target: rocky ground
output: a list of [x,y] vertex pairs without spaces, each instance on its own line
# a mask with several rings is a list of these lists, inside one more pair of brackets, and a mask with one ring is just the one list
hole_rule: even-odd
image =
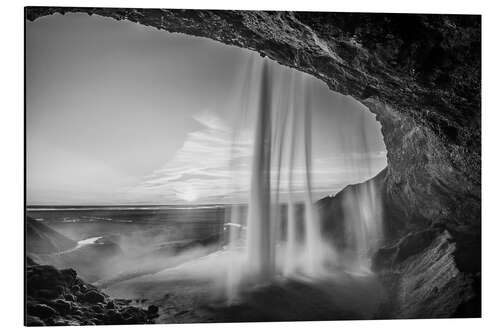
[[[277,279],[270,285],[245,288],[234,301],[228,302],[226,295],[226,287],[221,284],[220,276],[200,276],[198,269],[206,265],[202,260],[196,259],[175,269],[120,282],[105,289],[109,294],[116,297],[145,298],[160,306],[158,323],[190,323],[280,321],[343,320],[375,319],[390,316],[384,311],[390,307],[385,304],[392,301],[386,297],[386,291],[375,275],[353,275],[333,270],[321,278],[311,280],[298,277],[291,279]],[[210,262],[211,267],[218,267],[215,262]],[[196,274],[190,273],[194,267]]]
[[94,286],[81,280],[73,269],[66,269],[60,270],[48,265],[39,265],[28,258],[26,274],[26,314],[25,325],[30,326],[52,326],[75,325],[110,325],[133,324],[145,324],[154,323],[154,319],[158,316],[158,307],[150,304],[147,309],[134,306],[130,306],[131,300],[113,299]]

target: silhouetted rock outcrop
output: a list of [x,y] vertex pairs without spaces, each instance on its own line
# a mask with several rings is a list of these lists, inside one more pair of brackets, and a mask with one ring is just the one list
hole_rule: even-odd
[[26,244],[28,253],[43,254],[47,254],[61,252],[75,247],[78,244],[72,240],[40,222],[30,217],[27,217],[26,224]]
[[28,216],[26,223],[26,252],[40,263],[49,264],[59,268],[65,268],[70,267],[75,269],[86,281],[93,282],[105,277],[114,261],[120,259],[123,253],[120,247],[114,242],[104,237],[100,237],[91,243],[79,244],[75,241],[63,235],[49,226]]
[[[346,233],[347,224],[353,222],[348,219],[353,218],[346,210],[346,202],[351,201],[358,204],[367,199],[377,199],[377,204],[379,211],[373,213],[381,216],[373,216],[381,220],[383,236],[386,242],[397,239],[407,233],[409,229],[404,212],[396,208],[391,206],[391,200],[388,198],[386,190],[387,168],[385,168],[374,177],[362,183],[347,186],[335,195],[323,198],[316,203],[319,210],[323,234],[329,239],[333,239],[335,246],[339,249],[343,249],[346,245],[347,238]],[[364,196],[369,196],[373,198],[364,198]]]
[[36,264],[33,260],[27,257],[26,286],[26,317],[25,322],[27,326],[81,325],[110,324],[141,324],[152,323],[152,318],[157,317],[158,308],[150,306],[147,310],[131,306],[126,302],[113,301],[105,294],[97,288],[81,280],[73,269],[58,270],[52,266]]

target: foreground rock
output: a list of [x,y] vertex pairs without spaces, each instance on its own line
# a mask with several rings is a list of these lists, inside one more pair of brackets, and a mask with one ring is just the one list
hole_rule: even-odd
[[[480,267],[480,261],[469,260],[479,256],[480,246],[466,246],[467,242],[463,240],[457,242],[458,235],[453,235],[443,228],[437,227],[411,233],[392,246],[380,249],[373,258],[373,268],[387,285],[391,287],[394,304],[391,312],[391,317],[402,318],[439,318],[462,317],[480,317],[481,313]],[[478,243],[471,240],[468,245]]]
[[114,300],[95,287],[82,281],[73,269],[60,270],[48,265],[38,265],[29,258],[27,259],[26,286],[26,312],[25,325],[30,326],[90,325],[151,324],[158,313],[158,307],[154,306],[144,309],[128,305],[129,302],[122,300]]

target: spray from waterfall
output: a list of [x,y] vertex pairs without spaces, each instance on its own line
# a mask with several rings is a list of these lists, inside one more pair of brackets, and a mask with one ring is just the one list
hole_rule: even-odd
[[[320,273],[324,260],[325,248],[334,249],[321,239],[319,220],[312,197],[311,142],[311,115],[305,74],[295,72],[289,77],[274,77],[267,60],[263,60],[247,79],[258,82],[258,93],[256,97],[254,141],[250,191],[247,217],[242,240],[234,236],[235,228],[230,229],[228,249],[235,249],[235,243],[242,244],[245,254],[245,262],[241,279],[254,284],[270,283],[277,275],[291,276],[295,274],[301,274],[313,277]],[[243,283],[235,281],[233,272],[228,279],[230,294],[234,297],[237,289],[233,286]],[[241,216],[234,212],[230,212],[232,225],[235,216]],[[297,196],[295,192],[304,193]],[[297,140],[302,140],[300,146]]]
[[[243,288],[271,283],[276,279],[301,277],[311,279],[322,277],[328,269],[337,265],[338,254],[332,240],[323,240],[319,214],[313,198],[313,161],[311,93],[306,74],[295,71],[286,75],[275,75],[268,60],[259,59],[252,62],[251,68],[247,73],[244,86],[246,99],[242,108],[254,116],[253,152],[251,164],[250,188],[246,212],[241,205],[233,205],[228,213],[229,219],[229,232],[227,250],[236,254],[228,270],[226,285],[226,295],[229,303],[235,301]],[[359,200],[346,200],[348,214],[352,213],[353,224],[345,229],[354,243],[353,250],[363,257],[368,252],[374,227],[369,219],[380,203],[374,199],[375,194],[369,191]]]
[[[383,219],[383,208],[380,196],[375,185],[375,181],[368,181],[363,184],[359,184],[343,194],[342,201],[342,205],[344,229],[343,237],[345,244],[342,255],[343,259],[349,263],[351,272],[365,273],[370,272],[371,258],[374,252],[378,249],[384,238],[382,225]],[[360,116],[356,133],[361,149],[361,154],[366,155],[369,153],[364,118]],[[354,160],[348,160],[346,164],[353,170],[357,170]],[[371,169],[371,164],[367,164],[369,174],[373,174],[374,170]],[[357,178],[362,178],[360,174]]]

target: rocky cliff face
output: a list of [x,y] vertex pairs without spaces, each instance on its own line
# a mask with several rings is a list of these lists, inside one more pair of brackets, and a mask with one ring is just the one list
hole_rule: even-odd
[[[210,38],[225,43],[254,50],[284,65],[309,73],[326,82],[332,90],[352,96],[367,106],[381,124],[387,150],[388,167],[378,188],[384,200],[387,228],[395,231],[393,241],[402,234],[437,227],[454,236],[445,240],[454,244],[451,252],[442,252],[452,267],[478,273],[479,267],[462,267],[459,262],[480,262],[477,245],[469,258],[459,255],[468,252],[460,248],[479,243],[481,208],[481,98],[481,16],[460,15],[367,14],[359,13],[266,12],[190,10],[32,7],[25,10],[28,21],[56,13],[80,12],[131,21],[163,30]],[[424,248],[417,247],[412,257],[415,265],[430,265],[426,251],[446,236],[436,236],[436,241]],[[422,299],[428,300],[433,295],[414,289]],[[450,300],[452,293],[436,302],[444,304]],[[449,281],[456,281],[452,268],[447,275]],[[466,288],[457,283],[455,287],[467,294]],[[403,316],[410,317],[417,312],[408,310]],[[449,309],[458,307],[461,301],[456,301]],[[405,266],[403,272],[412,272],[412,268]],[[393,264],[383,269],[396,269]],[[404,281],[404,273],[398,281]]]
[[441,227],[436,227],[408,234],[394,245],[380,249],[373,258],[373,267],[385,285],[389,286],[390,297],[393,301],[389,317],[396,318],[439,318],[462,317],[477,317],[481,316],[480,262],[476,261],[480,247],[477,242],[465,241],[458,236]]
[[[372,259],[372,271],[376,272],[389,293],[387,306],[380,314],[380,318],[428,318],[477,317],[481,315],[481,251],[480,230],[464,232],[450,227],[445,223],[436,223],[413,230],[409,229],[405,214],[395,206],[387,190],[387,168],[376,176],[363,183],[348,186],[333,197],[325,197],[317,203],[321,216],[323,235],[332,240],[338,251],[344,252],[349,250],[349,232],[353,232],[349,226],[362,221],[362,217],[351,213],[353,209],[361,214],[366,208],[361,205],[363,195],[370,189],[369,194],[378,198],[383,222],[383,240],[378,247],[368,249]],[[350,200],[361,206],[345,205]]]

